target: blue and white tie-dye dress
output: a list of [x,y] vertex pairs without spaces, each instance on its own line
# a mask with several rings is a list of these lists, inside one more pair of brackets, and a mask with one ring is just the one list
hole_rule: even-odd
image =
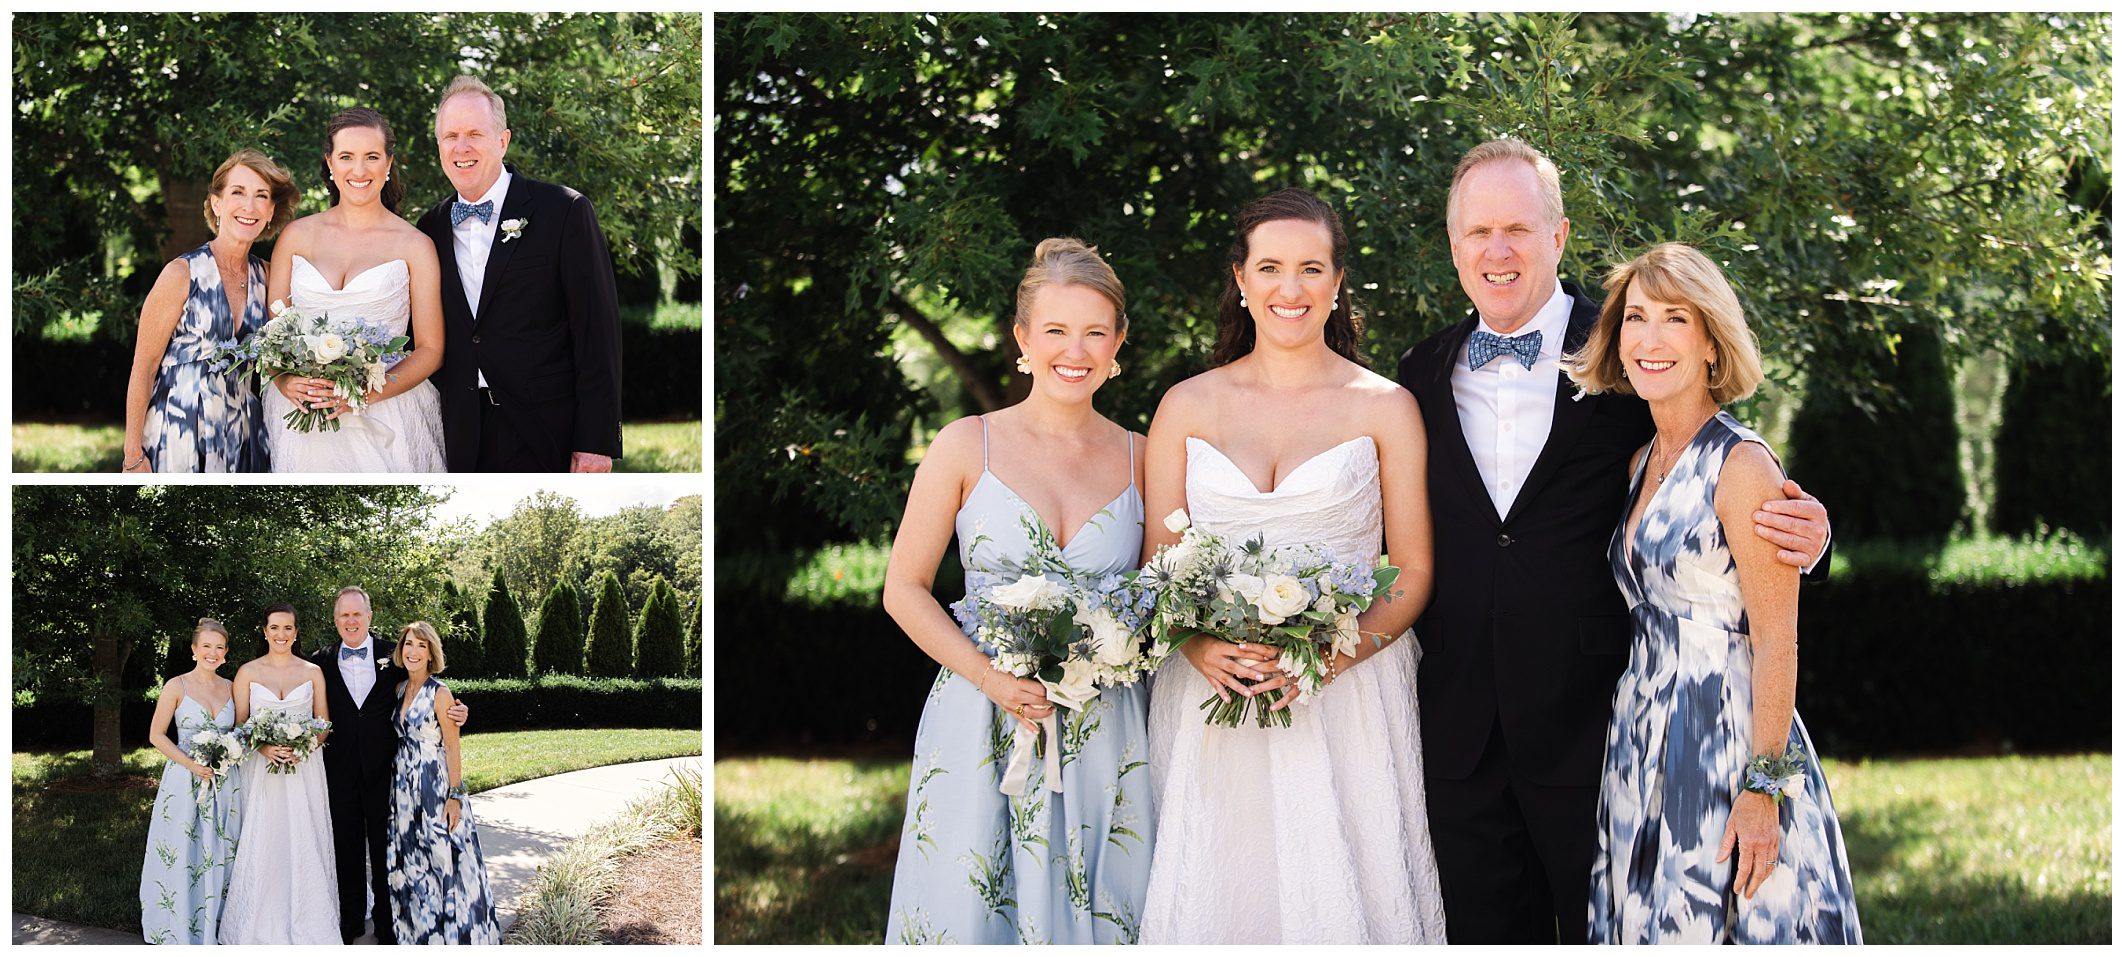
[[219,348],[232,347],[262,327],[267,322],[265,261],[255,256],[248,258],[249,292],[242,315],[232,315],[220,272],[209,245],[203,245],[180,258],[190,272],[186,303],[158,367],[142,432],[143,450],[154,472],[263,472],[268,470],[262,403],[258,392],[247,385],[248,377],[234,367],[216,372],[212,363]]
[[[1722,411],[1702,426],[1645,509],[1632,552],[1627,509],[1610,546],[1611,567],[1632,608],[1635,632],[1629,668],[1617,684],[1607,742],[1598,820],[1599,849],[1591,878],[1589,937],[1597,943],[1861,943],[1847,853],[1823,771],[1796,712],[1786,742],[1806,752],[1805,787],[1782,802],[1778,867],[1751,899],[1739,896],[1735,882],[1737,854],[1715,863],[1741,779],[1752,750],[1752,651],[1736,567],[1714,505],[1720,472],[1735,443],[1763,440]],[[1641,461],[1628,500],[1634,503],[1645,476]]]

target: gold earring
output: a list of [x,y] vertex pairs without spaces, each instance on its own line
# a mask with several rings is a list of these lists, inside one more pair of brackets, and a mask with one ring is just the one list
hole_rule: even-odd
[[1109,372],[1109,378],[1118,377],[1121,373],[1121,365],[1116,361],[1111,366]]
[[1031,374],[1032,367],[1028,357],[1022,355],[1017,358],[1015,365],[1017,371],[1022,374]]

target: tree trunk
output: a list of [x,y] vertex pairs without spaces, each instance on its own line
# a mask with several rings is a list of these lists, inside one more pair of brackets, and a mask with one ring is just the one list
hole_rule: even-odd
[[164,201],[165,214],[170,233],[162,249],[163,261],[169,261],[207,242],[212,236],[204,218],[203,209],[211,184],[208,179],[182,177],[162,171],[158,177]]
[[995,411],[1004,405],[993,385],[974,365],[971,359],[951,342],[936,323],[895,292],[888,301],[888,305],[897,316],[924,338],[952,370],[983,413]]
[[120,741],[123,666],[132,649],[130,642],[124,642],[115,634],[100,632],[92,636],[94,678],[97,685],[93,705],[92,769],[95,774],[105,776],[119,774],[122,764],[122,753]]

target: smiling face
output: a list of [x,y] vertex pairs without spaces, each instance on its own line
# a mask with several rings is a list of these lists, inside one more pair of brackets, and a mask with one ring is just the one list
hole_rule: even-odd
[[246,243],[256,241],[273,218],[274,208],[270,186],[263,177],[249,167],[239,163],[230,168],[222,188],[209,199],[219,225],[218,234]]
[[330,173],[340,192],[340,202],[355,205],[365,205],[378,202],[391,164],[385,133],[377,128],[356,126],[342,129],[333,134],[331,150],[326,159]]
[[510,139],[510,131],[498,124],[487,98],[477,93],[463,93],[451,97],[440,106],[436,119],[439,157],[444,171],[462,199],[475,202],[490,189],[503,173],[503,158]]
[[1108,298],[1090,287],[1072,284],[1049,284],[1038,290],[1024,322],[1012,328],[1019,350],[1031,363],[1034,389],[1044,396],[1066,403],[1089,403],[1094,392],[1108,377],[1124,337],[1118,328],[1115,308]]
[[334,612],[335,630],[348,647],[357,647],[367,638],[372,618],[370,603],[361,594],[350,592],[341,595],[335,603]]
[[292,654],[297,638],[297,630],[294,614],[286,612],[272,612],[268,616],[264,631],[270,654]]
[[1622,366],[1634,392],[1649,402],[1657,402],[1709,392],[1707,364],[1717,360],[1716,350],[1700,313],[1692,304],[1661,301],[1640,290],[1643,284],[1633,282],[1627,289],[1617,342]]
[[194,635],[191,644],[191,649],[196,662],[211,670],[217,668],[226,661],[228,640],[220,631],[203,629]]
[[1448,209],[1448,226],[1453,259],[1464,291],[1486,324],[1499,334],[1511,334],[1527,323],[1554,294],[1557,286],[1557,267],[1570,229],[1567,217],[1552,221],[1544,208],[1541,183],[1531,163],[1500,158],[1467,171]]
[[1247,262],[1233,268],[1233,278],[1245,300],[1256,331],[1256,349],[1265,344],[1294,349],[1323,339],[1323,330],[1342,286],[1342,273],[1333,266],[1333,238],[1327,226],[1307,219],[1279,219],[1260,223],[1247,236]]
[[431,658],[431,651],[425,639],[416,632],[409,630],[400,639],[399,654],[404,669],[417,674],[426,672]]

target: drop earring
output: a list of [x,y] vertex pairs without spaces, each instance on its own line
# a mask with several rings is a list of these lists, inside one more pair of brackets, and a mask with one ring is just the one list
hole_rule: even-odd
[[1331,300],[1331,312],[1332,312],[1339,308],[1339,292]]
[[1244,293],[1241,293],[1239,300],[1239,305],[1243,308],[1248,308],[1248,301]]
[[1031,364],[1028,357],[1021,355],[1017,358],[1015,365],[1017,371],[1022,374],[1030,374],[1032,370]]
[[1121,373],[1121,366],[1117,361],[1111,364],[1109,372],[1109,378],[1113,378],[1118,377]]

